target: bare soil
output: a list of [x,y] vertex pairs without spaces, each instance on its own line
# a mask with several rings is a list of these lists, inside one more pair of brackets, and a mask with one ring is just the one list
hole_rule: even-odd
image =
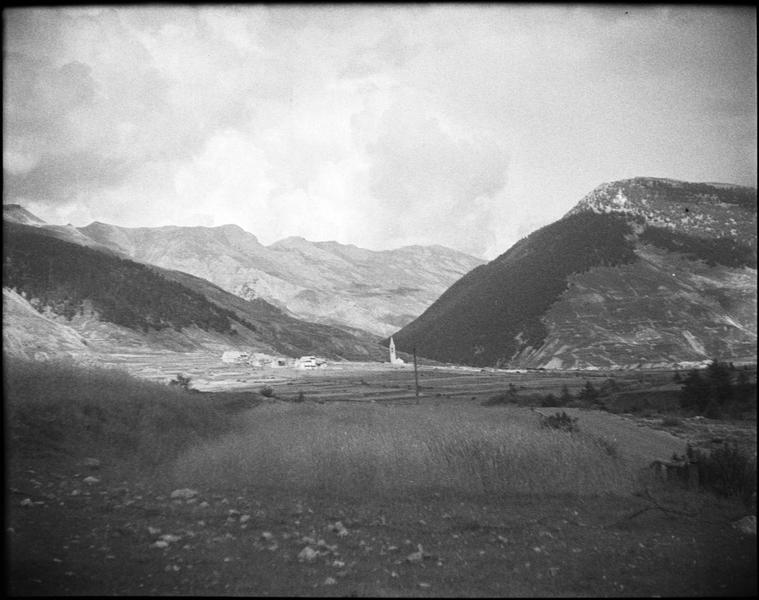
[[[707,495],[659,489],[649,497],[494,497],[429,494],[415,497],[355,499],[323,495],[299,495],[286,490],[202,490],[190,500],[172,500],[167,480],[123,479],[106,465],[95,471],[69,461],[34,460],[14,464],[9,499],[7,592],[13,595],[89,595],[93,594],[444,596],[716,596],[756,595],[756,538],[739,533],[730,523],[745,514],[745,508]],[[305,546],[318,552],[311,560],[298,559]],[[166,533],[173,536],[163,549],[154,545]],[[348,533],[340,537],[333,525],[339,520]],[[84,483],[86,476],[95,476],[99,482]]]

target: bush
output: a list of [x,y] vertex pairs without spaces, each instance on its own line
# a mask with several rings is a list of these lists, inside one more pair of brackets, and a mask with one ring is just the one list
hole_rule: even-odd
[[561,393],[559,399],[559,406],[566,406],[570,404],[574,399],[573,395],[570,393],[566,384],[562,385]]
[[696,370],[690,371],[683,381],[681,391],[681,408],[693,410],[712,418],[720,418],[724,408],[731,404],[735,397],[735,389],[732,382],[732,374],[728,364],[713,360],[703,372]]
[[506,404],[518,404],[518,395],[516,386],[510,382],[508,391],[492,396],[483,402],[482,405],[487,406]]
[[565,411],[541,418],[541,427],[561,430],[569,432],[577,432],[579,429],[576,423],[578,419],[570,417]]
[[556,407],[560,406],[559,400],[553,393],[549,393],[542,398],[541,403],[541,407]]
[[173,386],[177,386],[184,391],[191,391],[190,385],[191,383],[191,379],[189,376],[185,376],[181,374],[177,374],[176,378],[168,383]]
[[661,425],[669,427],[675,427],[680,426],[684,423],[677,417],[668,416],[663,418]]
[[756,462],[746,453],[733,444],[727,444],[709,453],[688,446],[688,457],[698,463],[699,481],[701,486],[723,496],[738,496],[746,500],[756,491]]
[[587,406],[592,406],[597,404],[600,396],[599,392],[593,385],[590,381],[586,381],[584,386],[578,394],[577,399],[583,404]]

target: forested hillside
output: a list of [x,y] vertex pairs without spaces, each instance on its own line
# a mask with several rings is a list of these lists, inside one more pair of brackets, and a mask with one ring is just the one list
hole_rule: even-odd
[[177,330],[192,326],[224,333],[234,333],[231,322],[235,321],[251,329],[255,328],[235,314],[216,305],[201,295],[176,282],[167,280],[148,266],[82,246],[66,242],[29,227],[5,222],[4,230],[3,286],[14,289],[31,301],[41,313],[46,307],[55,313],[70,318],[84,311],[85,301],[89,301],[102,320],[136,330],[163,329],[171,327]]
[[505,363],[526,344],[537,346],[544,340],[547,331],[539,318],[567,287],[567,276],[598,266],[612,266],[636,260],[632,243],[625,238],[633,232],[625,220],[617,216],[584,212],[576,214],[536,231],[490,263],[476,268],[451,287],[419,318],[393,336],[398,349],[410,353],[415,345],[420,355],[440,360],[485,366]]

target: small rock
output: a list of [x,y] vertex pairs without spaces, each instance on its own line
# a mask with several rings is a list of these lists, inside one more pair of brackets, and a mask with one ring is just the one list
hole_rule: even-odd
[[338,582],[332,577],[327,577],[324,582],[324,585],[334,585]]
[[333,567],[337,568],[341,568],[345,567],[345,562],[340,560],[334,560],[332,564]]
[[342,523],[341,521],[338,521],[328,527],[330,530],[336,532],[339,537],[346,537],[349,533],[346,527]]
[[207,508],[209,505],[210,504],[206,501],[203,501],[197,505],[202,508]]
[[756,515],[749,515],[733,523],[733,527],[742,533],[748,535],[756,535]]
[[239,520],[240,523],[243,524],[250,520],[251,518],[251,516],[247,514],[245,514],[241,516]]
[[83,482],[88,484],[92,484],[99,483],[100,479],[97,478],[92,476],[88,476],[83,479]]
[[161,533],[161,529],[156,527],[148,526],[148,528],[147,528],[150,535],[157,535]]
[[182,539],[181,538],[181,537],[176,535],[170,534],[164,534],[159,538],[165,542],[169,543],[173,543],[177,542]]
[[274,536],[271,532],[265,531],[261,533],[261,538],[267,541],[273,540]]
[[159,540],[150,545],[152,546],[150,547],[157,548],[161,548],[161,549],[169,547],[169,543],[165,541],[161,540]]
[[414,563],[422,561],[424,553],[421,543],[417,545],[418,550],[410,554],[406,557],[406,561]]
[[29,498],[25,498],[20,502],[20,506],[31,506],[33,503],[31,499]]
[[430,588],[431,586],[431,584],[424,582],[420,582],[419,585],[419,587],[424,588]]
[[173,490],[170,495],[171,499],[189,499],[194,497],[198,495],[198,491],[187,488],[180,489]]
[[320,554],[315,550],[309,546],[307,546],[302,549],[298,555],[298,560],[302,562],[302,561],[311,562],[316,559]]

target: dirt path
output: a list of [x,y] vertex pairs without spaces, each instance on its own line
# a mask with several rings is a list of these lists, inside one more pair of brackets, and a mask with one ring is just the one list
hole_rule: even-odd
[[354,500],[276,490],[200,490],[172,500],[172,486],[163,481],[125,480],[104,468],[91,471],[79,464],[27,460],[13,465],[9,496],[7,591],[13,595],[146,594],[235,595],[502,596],[547,596],[754,595],[756,591],[756,539],[739,533],[730,523],[743,513],[734,505],[722,504],[705,495],[679,496],[675,504],[661,499],[663,510],[640,498],[572,498],[428,496]]

